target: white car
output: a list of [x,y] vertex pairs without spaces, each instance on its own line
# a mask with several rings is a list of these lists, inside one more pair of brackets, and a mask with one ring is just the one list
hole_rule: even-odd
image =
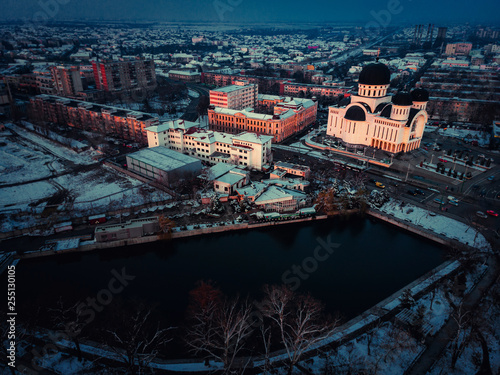
[[478,211],[476,213],[477,216],[483,218],[487,218],[487,216],[484,212]]

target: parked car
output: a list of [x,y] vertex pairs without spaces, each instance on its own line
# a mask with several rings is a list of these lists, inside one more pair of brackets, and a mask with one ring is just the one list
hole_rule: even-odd
[[476,214],[477,216],[483,218],[487,218],[487,216],[484,212],[480,211],[477,211]]
[[435,198],[434,201],[439,204],[445,204],[446,202],[441,199],[437,198]]
[[425,193],[421,190],[417,188],[417,189],[414,190],[415,193],[419,195],[425,196]]
[[418,193],[414,193],[416,192],[412,190],[408,190],[407,192],[409,195],[416,196],[417,194]]
[[496,212],[492,210],[488,210],[487,212],[486,210],[486,214],[494,217],[498,217],[499,214]]

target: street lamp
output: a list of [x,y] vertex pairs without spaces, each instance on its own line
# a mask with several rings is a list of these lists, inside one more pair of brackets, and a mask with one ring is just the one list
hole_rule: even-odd
[[410,162],[408,162],[408,167],[406,176],[405,181],[406,182],[408,178],[410,167]]

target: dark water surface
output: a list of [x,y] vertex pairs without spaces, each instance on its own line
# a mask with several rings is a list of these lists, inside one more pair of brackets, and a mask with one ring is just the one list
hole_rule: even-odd
[[[198,280],[213,280],[224,293],[231,295],[238,293],[259,298],[263,284],[274,284],[286,281],[293,287],[300,281],[298,291],[307,292],[324,302],[329,312],[340,311],[347,319],[357,315],[430,270],[444,261],[444,250],[434,243],[399,230],[387,224],[366,219],[356,219],[345,221],[335,219],[308,223],[282,225],[258,230],[225,232],[221,234],[119,248],[97,252],[65,255],[22,261],[17,266],[17,287],[18,305],[29,306],[30,303],[50,307],[61,296],[83,301],[88,297],[96,297],[99,291],[108,287],[112,269],[120,271],[124,266],[127,274],[135,276],[119,295],[125,300],[138,299],[156,305],[168,324],[176,325],[181,322],[188,302],[188,292],[195,287]],[[340,244],[330,255],[323,248],[316,251],[319,261],[312,258],[321,242]]]

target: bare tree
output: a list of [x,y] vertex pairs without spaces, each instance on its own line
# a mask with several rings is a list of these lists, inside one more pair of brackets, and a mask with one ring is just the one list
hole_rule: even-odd
[[457,325],[457,331],[452,343],[452,349],[451,368],[454,369],[457,362],[464,350],[470,342],[473,324],[472,323],[472,314],[468,311],[463,308],[463,304],[461,303],[451,316],[455,321]]
[[189,318],[191,323],[186,336],[186,341],[188,345],[195,354],[203,353],[210,356],[223,363],[225,373],[231,373],[235,371],[237,356],[244,350],[247,339],[252,334],[251,317],[252,310],[248,301],[239,298],[229,299],[209,283],[201,283],[195,290],[190,293],[191,299],[189,310]]
[[283,285],[281,286],[264,286],[265,295],[263,305],[263,315],[271,320],[272,324],[277,328],[280,336],[280,342],[286,352],[288,359],[288,374],[292,374],[294,368],[308,350],[312,348],[321,341],[331,336],[338,321],[330,321],[323,316],[323,308],[320,302],[308,295],[296,295],[291,289]]
[[89,323],[88,318],[84,319],[85,315],[82,312],[78,302],[72,305],[68,305],[60,298],[57,303],[55,308],[51,309],[53,316],[52,320],[55,324],[55,328],[58,330],[56,335],[62,337],[55,337],[55,339],[66,339],[72,341],[75,346],[79,362],[83,360],[80,344],[81,336],[83,330]]
[[213,190],[213,187],[214,175],[210,167],[204,167],[201,172],[199,179],[200,180],[200,184],[203,190],[203,192],[207,192]]
[[118,301],[113,304],[112,320],[114,326],[104,332],[106,343],[121,361],[125,364],[127,373],[134,374],[141,374],[149,370],[149,365],[157,356],[162,348],[171,340],[168,336],[168,332],[174,328],[161,328],[159,322],[155,324],[155,320],[152,316],[152,310],[148,308],[142,303],[135,303],[133,308],[126,307]]

